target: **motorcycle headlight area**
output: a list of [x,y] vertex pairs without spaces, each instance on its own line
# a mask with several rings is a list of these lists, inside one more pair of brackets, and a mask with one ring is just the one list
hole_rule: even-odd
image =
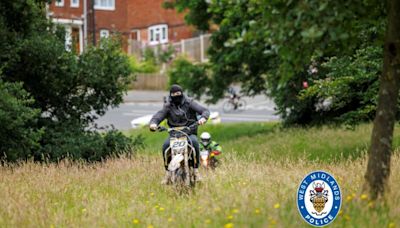
[[175,154],[183,154],[185,150],[185,148],[174,148],[173,151]]
[[200,156],[204,157],[202,156],[208,157],[209,153],[208,151],[202,151],[200,152]]

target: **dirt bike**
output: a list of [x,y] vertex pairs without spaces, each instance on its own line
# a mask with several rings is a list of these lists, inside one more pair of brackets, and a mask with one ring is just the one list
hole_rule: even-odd
[[[171,151],[170,156],[171,156],[171,160],[168,166],[168,169],[171,173],[171,177],[168,183],[174,185],[177,187],[194,187],[196,182],[194,171],[194,168],[189,165],[189,161],[190,159],[196,162],[196,157],[195,149],[192,145],[194,144],[189,144],[190,138],[188,134],[191,128],[196,126],[198,124],[196,123],[188,127],[184,127],[166,128],[161,126],[157,127],[159,132],[166,131],[170,134],[170,147],[164,151],[164,157],[167,158],[169,149]],[[164,160],[167,161],[167,159]]]
[[208,150],[202,150],[200,153],[200,162],[203,168],[207,168],[205,169],[211,168],[212,170],[216,168],[219,163],[215,156],[220,154],[220,152],[218,151],[211,151],[211,152]]

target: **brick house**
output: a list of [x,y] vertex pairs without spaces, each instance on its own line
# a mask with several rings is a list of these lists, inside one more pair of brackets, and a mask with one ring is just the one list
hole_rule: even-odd
[[48,16],[53,22],[64,26],[66,30],[66,44],[67,48],[74,48],[78,53],[82,52],[86,44],[96,42],[102,37],[107,37],[113,33],[118,33],[122,35],[123,39],[123,47],[126,52],[130,53],[130,46],[136,42],[140,42],[141,44],[152,45],[174,42],[193,37],[195,30],[191,27],[184,24],[184,15],[178,13],[174,10],[162,8],[163,0],[55,0],[48,7]]

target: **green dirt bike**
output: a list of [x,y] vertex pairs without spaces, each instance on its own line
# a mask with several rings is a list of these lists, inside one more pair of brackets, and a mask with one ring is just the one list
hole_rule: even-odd
[[219,155],[221,153],[218,151],[210,151],[205,149],[201,151],[200,152],[200,163],[204,169],[210,169],[214,170],[219,164],[219,160],[217,160],[215,156]]
[[[168,170],[172,174],[168,184],[170,184],[180,188],[189,188],[195,186],[196,180],[193,167],[189,165],[189,161],[192,160],[196,163],[196,157],[195,149],[189,142],[190,139],[188,133],[192,127],[194,127],[198,124],[196,123],[190,126],[186,127],[167,128],[160,126],[157,131],[162,132],[167,130],[170,135],[170,147],[164,151],[164,157],[167,158],[171,155],[171,161],[168,166]],[[167,154],[170,149],[171,153]],[[164,160],[167,161],[167,159]]]

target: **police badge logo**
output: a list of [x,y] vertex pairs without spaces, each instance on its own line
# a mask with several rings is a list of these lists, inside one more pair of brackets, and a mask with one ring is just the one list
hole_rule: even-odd
[[337,216],[341,206],[341,200],[342,198],[339,185],[332,175],[324,171],[316,171],[307,175],[302,181],[297,192],[297,203],[299,212],[305,221],[311,225],[321,227],[330,224]]

